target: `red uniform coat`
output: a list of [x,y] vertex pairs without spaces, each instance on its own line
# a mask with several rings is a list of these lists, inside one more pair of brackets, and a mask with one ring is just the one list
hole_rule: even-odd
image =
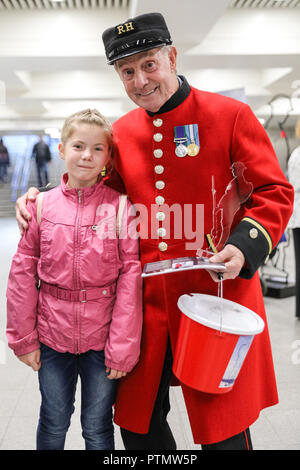
[[[212,176],[214,180],[215,197],[218,202],[226,191],[227,185],[232,179],[232,162],[243,162],[245,180],[252,185],[252,195],[241,207],[232,219],[224,222],[224,230],[231,231],[227,242],[239,247],[245,255],[246,265],[238,279],[224,281],[224,297],[237,302],[255,311],[266,321],[264,306],[259,277],[255,272],[278,242],[290,217],[293,197],[293,191],[283,174],[266,133],[247,105],[229,98],[191,88],[185,97],[172,110],[153,115],[140,108],[129,113],[113,124],[119,152],[115,160],[115,165],[125,184],[129,198],[143,213],[142,203],[150,212],[153,205],[152,230],[156,223],[156,212],[167,212],[167,205],[179,204],[181,208],[194,206],[193,223],[195,223],[195,204],[204,204],[204,223],[197,227],[198,233],[210,234],[213,227],[213,217]],[[180,295],[191,292],[196,292],[217,295],[217,284],[213,282],[207,272],[199,270],[151,277],[144,280],[144,320],[142,346],[140,361],[131,374],[121,380],[116,403],[115,422],[123,428],[139,433],[147,432],[161,376],[168,336],[174,353],[181,314],[177,306],[177,300]],[[199,392],[181,384],[195,443],[207,444],[223,440],[242,431],[257,419],[261,409],[276,404],[278,399],[267,323],[264,331],[255,337],[245,362],[232,390],[227,393],[216,395]],[[151,221],[148,222],[148,239],[147,234],[147,217],[141,213],[141,259],[143,263],[183,256],[195,255],[195,251],[187,251],[185,234],[180,238],[171,223],[164,236],[157,236],[157,227],[151,232]],[[174,127],[197,123],[199,132],[200,150],[198,156],[179,158],[175,154]],[[159,223],[159,227],[164,227],[167,219]],[[204,237],[202,248],[208,248]],[[156,197],[164,197],[164,205],[160,206],[163,200]]]

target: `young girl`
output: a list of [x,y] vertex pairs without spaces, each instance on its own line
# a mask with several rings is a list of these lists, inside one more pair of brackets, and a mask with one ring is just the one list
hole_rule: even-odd
[[[7,289],[7,331],[8,343],[20,360],[38,372],[42,400],[37,435],[37,449],[60,450],[64,448],[65,439],[74,407],[76,384],[79,375],[81,379],[81,421],[86,450],[114,449],[112,411],[118,379],[133,369],[139,357],[142,316],[142,299],[141,270],[137,237],[128,234],[126,228],[134,223],[134,215],[129,216],[131,206],[128,200],[122,216],[120,205],[121,195],[104,184],[100,171],[110,162],[113,142],[111,125],[98,111],[88,109],[70,116],[64,123],[59,150],[61,156],[65,161],[68,172],[63,175],[60,186],[43,194],[43,204],[41,210],[41,200],[28,205],[32,218],[28,231],[24,233],[12,262]],[[122,217],[122,233],[117,232],[117,219]]]

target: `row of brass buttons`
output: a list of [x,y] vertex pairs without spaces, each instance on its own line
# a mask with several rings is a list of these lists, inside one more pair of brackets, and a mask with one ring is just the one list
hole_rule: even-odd
[[[165,182],[162,180],[157,180],[155,183],[155,188],[161,191],[165,188]],[[155,165],[154,170],[157,175],[162,175],[164,172],[164,166],[160,164],[159,165]],[[158,195],[155,199],[156,204],[159,206],[164,205],[165,199],[162,195]],[[153,153],[155,158],[160,159],[163,155],[163,150],[159,148],[155,149]],[[153,138],[156,143],[163,141],[163,135],[159,132],[154,134]],[[159,251],[166,251],[168,247],[167,243],[163,241],[158,244]],[[165,212],[159,211],[156,215],[157,221],[163,221],[165,218]],[[164,120],[158,118],[153,121],[154,126],[158,128],[162,126]],[[159,237],[162,237],[166,235],[166,229],[160,226],[157,231]]]

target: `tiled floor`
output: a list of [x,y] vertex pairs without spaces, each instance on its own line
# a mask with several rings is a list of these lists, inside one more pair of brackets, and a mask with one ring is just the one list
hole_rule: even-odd
[[[278,384],[280,403],[274,407],[263,411],[260,417],[251,428],[254,449],[272,450],[291,449],[300,449],[300,323],[294,316],[294,298],[274,299],[267,297],[265,301],[268,316],[270,333]],[[0,450],[20,450],[35,449],[35,433],[39,410],[40,399],[37,380],[37,374],[17,360],[8,348],[5,336],[5,293],[8,272],[12,255],[15,251],[19,236],[15,220],[2,218],[0,222],[0,281],[0,438]],[[180,390],[177,386],[171,393],[172,410],[169,416],[169,421],[172,428],[180,450],[193,449],[201,449],[193,441]],[[79,409],[77,405],[67,437],[66,448],[77,450],[84,449],[84,443],[81,434]],[[291,245],[288,250],[287,265],[293,276],[293,250]],[[123,449],[122,442],[116,427],[116,449]],[[78,386],[77,401],[80,405],[80,391]]]

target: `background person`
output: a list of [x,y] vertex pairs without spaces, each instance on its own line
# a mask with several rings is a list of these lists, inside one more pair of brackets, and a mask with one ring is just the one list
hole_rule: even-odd
[[48,170],[47,166],[51,159],[51,155],[49,147],[44,141],[42,136],[40,136],[40,140],[34,146],[32,152],[32,158],[35,158],[37,171],[38,183],[40,187],[45,186],[49,183],[48,174]]
[[[290,157],[288,161],[288,177],[291,184],[293,185],[295,193],[294,210],[291,218],[289,222],[288,227],[292,229],[293,234],[295,258],[296,287],[296,295],[295,312],[296,318],[300,319],[300,145],[295,148]],[[296,126],[295,132],[296,138],[300,139],[300,119],[299,119]]]
[[0,142],[0,182],[6,182],[7,174],[7,168],[9,167],[10,163],[9,153],[7,147],[4,145],[3,140],[1,137]]

